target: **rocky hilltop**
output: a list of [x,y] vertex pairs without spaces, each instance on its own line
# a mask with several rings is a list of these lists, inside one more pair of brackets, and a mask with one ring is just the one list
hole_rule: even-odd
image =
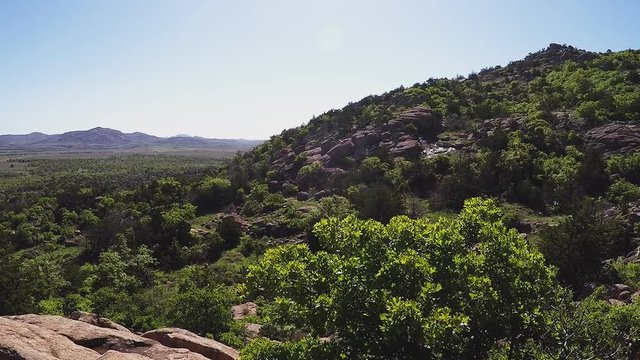
[[[498,137],[505,139],[509,133],[519,131],[528,139],[534,131],[545,132],[547,136],[571,136],[572,141],[561,138],[561,142],[594,149],[607,155],[631,153],[640,145],[640,127],[628,121],[637,115],[633,89],[640,76],[633,62],[617,64],[606,54],[600,54],[565,45],[551,44],[548,47],[507,65],[484,69],[478,73],[455,79],[431,79],[408,88],[402,87],[381,95],[370,96],[337,110],[333,110],[313,119],[301,127],[284,131],[246,156],[252,164],[250,171],[259,178],[269,177],[271,189],[276,191],[294,185],[304,192],[339,188],[342,179],[366,157],[375,156],[388,163],[399,158],[415,163],[420,159],[453,153],[474,153],[495,145]],[[606,85],[624,83],[619,94],[607,94]],[[565,149],[540,149],[559,152]],[[600,85],[593,81],[605,78]]]
[[239,358],[238,351],[218,342],[178,328],[163,328],[140,334],[134,334],[125,328],[106,319],[97,317],[93,314],[76,312],[72,315],[73,319],[49,315],[25,315],[0,317],[0,360],[77,360],[118,359],[161,360],[172,359],[195,360],[205,359],[222,360],[235,360]]

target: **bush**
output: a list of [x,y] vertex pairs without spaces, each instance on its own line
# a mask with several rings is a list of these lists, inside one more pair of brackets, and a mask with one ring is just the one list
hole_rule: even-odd
[[169,320],[173,326],[180,327],[199,334],[203,336],[210,334],[215,337],[230,330],[232,320],[229,309],[233,298],[227,290],[221,287],[207,287],[205,288],[192,288],[180,290],[177,295],[170,300],[168,314]]
[[593,126],[602,123],[604,120],[603,108],[598,102],[592,101],[584,101],[577,107],[574,113],[575,116],[586,121],[589,125]]
[[640,301],[624,306],[616,306],[599,299],[602,295],[600,291],[579,302],[574,302],[569,297],[565,297],[559,306],[557,306],[553,313],[550,331],[532,346],[538,354],[534,359],[569,359],[573,360],[590,359],[631,359],[638,355],[638,345],[640,341]]
[[208,177],[196,184],[194,189],[195,195],[195,199],[194,201],[200,211],[216,209],[227,204],[232,201],[233,195],[231,183],[229,179],[218,177]]
[[225,216],[217,226],[217,231],[220,236],[225,242],[225,248],[227,249],[235,247],[239,242],[243,232],[242,224],[239,219],[233,216]]
[[548,313],[557,289],[553,271],[545,266],[542,255],[530,248],[515,231],[506,229],[499,219],[503,216],[492,201],[471,198],[456,219],[441,219],[434,223],[395,216],[387,226],[372,220],[359,220],[352,216],[339,220],[335,218],[323,220],[314,228],[324,250],[313,253],[306,245],[287,245],[268,250],[259,264],[250,266],[247,278],[247,287],[252,296],[262,296],[272,302],[267,307],[267,324],[282,329],[295,329],[310,336],[310,342],[331,334],[339,334],[336,341],[309,347],[299,343],[270,343],[260,340],[249,345],[242,353],[248,358],[275,359],[314,359],[314,349],[326,359],[387,359],[484,358],[497,341],[507,341],[518,355],[527,340],[542,335],[549,320]]
[[319,173],[323,168],[321,163],[316,161],[310,164],[302,166],[298,172],[298,177],[304,176],[307,175],[314,175]]
[[404,213],[404,198],[402,194],[394,190],[388,185],[379,183],[371,186],[362,185],[352,186],[347,189],[347,195],[358,211],[361,218],[369,218],[385,222],[394,216]]
[[640,199],[640,186],[634,185],[634,184],[622,179],[620,179],[611,185],[607,194],[607,198],[611,201],[618,205],[623,205],[636,200]]
[[544,192],[547,204],[554,210],[567,208],[578,194],[579,186],[578,178],[580,173],[581,162],[583,154],[577,151],[573,146],[569,146],[566,150],[568,155],[560,157],[550,157],[541,161],[542,165],[542,175],[544,182]]
[[602,261],[616,256],[626,250],[629,244],[630,234],[623,219],[619,216],[612,216],[608,217],[603,214],[603,205],[593,200],[585,200],[575,206],[570,214],[556,226],[551,226],[541,233],[540,249],[550,264],[557,266],[559,279],[577,292],[586,281],[597,281],[601,273]]
[[322,342],[317,339],[307,337],[297,342],[278,343],[265,339],[257,339],[253,341],[241,351],[241,358],[244,360],[321,360],[340,359],[336,344],[329,342]]
[[607,166],[606,170],[610,175],[617,174],[623,177],[629,181],[636,184],[640,184],[640,152],[629,155],[624,155],[612,156],[607,162]]
[[640,263],[617,261],[612,264],[618,276],[624,284],[628,285],[637,290],[640,289]]

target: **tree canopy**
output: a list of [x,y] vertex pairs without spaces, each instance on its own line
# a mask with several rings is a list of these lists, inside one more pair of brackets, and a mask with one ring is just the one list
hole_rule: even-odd
[[[474,198],[466,201],[462,212],[453,219],[442,218],[436,221],[413,220],[404,216],[394,217],[387,226],[372,220],[360,220],[351,215],[341,220],[333,218],[320,221],[314,228],[323,250],[314,253],[305,245],[291,245],[270,249],[259,264],[250,267],[247,285],[250,291],[271,301],[270,321],[282,328],[291,325],[303,330],[309,338],[306,343],[265,346],[261,341],[251,345],[243,353],[247,359],[285,359],[320,358],[318,354],[331,358],[370,359],[409,359],[484,358],[501,339],[509,342],[513,353],[518,353],[527,340],[540,335],[546,327],[548,312],[559,286],[554,282],[554,271],[546,265],[541,254],[527,245],[517,232],[508,229],[500,222],[501,214],[493,201]],[[330,338],[325,342],[316,342],[322,337]],[[289,351],[288,356],[274,355]]]

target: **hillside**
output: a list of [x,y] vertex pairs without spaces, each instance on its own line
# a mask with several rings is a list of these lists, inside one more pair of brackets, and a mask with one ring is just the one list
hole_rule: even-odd
[[[576,300],[595,297],[616,305],[630,304],[640,296],[640,246],[640,124],[640,50],[594,53],[563,45],[553,44],[520,60],[454,79],[435,79],[365,98],[314,118],[302,126],[284,131],[234,162],[232,174],[247,173],[246,183],[250,189],[241,208],[256,235],[273,239],[273,244],[308,242],[311,248],[336,252],[354,250],[335,248],[330,237],[323,239],[298,224],[303,215],[287,215],[277,206],[289,206],[303,213],[311,211],[311,220],[326,216],[344,216],[354,211],[361,218],[393,223],[398,215],[430,219],[453,216],[470,197],[495,198],[504,224],[516,230],[527,243],[545,256],[547,264],[555,266],[557,278]],[[300,264],[282,252],[270,259],[258,284],[268,289],[254,292],[279,302],[284,290],[286,299],[312,312],[314,302],[300,299],[285,286],[265,275]],[[281,325],[297,321],[294,314],[287,314]],[[342,246],[350,234],[333,235]],[[361,225],[349,225],[345,228],[362,229]],[[359,252],[353,259],[368,258]],[[375,290],[361,297],[375,297]],[[311,317],[305,326],[315,326]],[[313,269],[304,274],[314,277]],[[394,244],[393,234],[387,240]],[[252,219],[258,216],[258,226]]]
[[[435,79],[372,96],[325,113],[296,128],[286,130],[251,150],[221,164],[199,159],[157,156],[78,161],[40,160],[16,174],[0,176],[0,295],[0,316],[34,313],[70,317],[78,311],[94,312],[141,334],[159,328],[178,327],[238,349],[241,360],[274,359],[636,359],[640,353],[640,104],[640,50],[595,53],[564,45],[553,44],[516,61],[455,79]],[[104,128],[32,140],[60,144],[107,144],[157,140]],[[80,325],[63,317],[3,317],[7,333],[26,319],[47,336],[63,335],[78,346],[85,332],[70,334],[43,322]],[[210,140],[182,136],[158,140],[167,144],[204,144]],[[104,352],[110,349],[92,341],[80,351]],[[122,351],[140,351],[139,346],[126,345]],[[0,336],[0,351],[10,348]],[[236,146],[234,139],[219,144]],[[192,341],[207,341],[190,334]]]
[[[633,152],[638,146],[639,127],[633,122],[639,118],[640,96],[638,92],[638,51],[604,54],[597,54],[553,43],[547,48],[504,66],[483,70],[466,78],[450,79],[432,79],[408,88],[400,88],[379,96],[370,96],[339,110],[333,110],[311,120],[304,126],[284,131],[247,155],[255,178],[294,183],[305,190],[312,188],[318,190],[330,188],[345,175],[358,167],[362,159],[373,155],[392,165],[394,159],[408,160],[415,165],[442,154],[472,155],[486,151],[497,152],[508,149],[509,142],[524,141],[536,155],[547,157],[565,155],[567,145],[573,146],[582,152],[592,148],[608,155]],[[308,183],[306,173],[311,167],[317,172],[316,183]],[[496,194],[506,189],[477,189],[481,192]],[[423,185],[414,183],[410,190],[424,192]]]

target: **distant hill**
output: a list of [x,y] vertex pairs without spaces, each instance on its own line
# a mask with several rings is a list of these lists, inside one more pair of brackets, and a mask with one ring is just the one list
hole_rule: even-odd
[[0,135],[0,145],[6,145],[4,144],[13,145],[19,145],[32,143],[40,141],[47,138],[49,135],[37,132],[24,135]]
[[226,150],[248,150],[263,142],[259,140],[225,139],[212,139],[183,135],[166,138],[159,137],[139,132],[131,133],[124,133],[118,130],[100,127],[91,129],[66,132],[62,134],[47,135],[39,132],[23,135],[0,135],[0,148],[11,148],[32,149],[55,148],[89,149],[150,147],[154,146],[161,147],[166,146],[170,147],[199,148]]

